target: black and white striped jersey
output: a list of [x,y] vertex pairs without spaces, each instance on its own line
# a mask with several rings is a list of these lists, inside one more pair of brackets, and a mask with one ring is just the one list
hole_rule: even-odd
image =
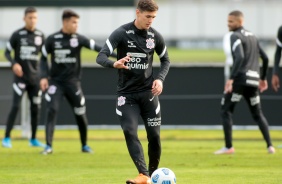
[[[76,80],[80,79],[81,75],[81,52],[82,46],[92,50],[96,50],[98,53],[101,49],[101,47],[97,45],[93,39],[89,39],[82,35],[78,34],[66,34],[61,31],[59,31],[49,36],[46,40],[45,44],[42,48],[42,56],[40,64],[41,70],[41,78],[50,78],[59,81],[66,81],[74,79]],[[49,71],[47,59],[48,54],[51,54],[51,62],[50,71]]]
[[155,79],[161,79],[159,80],[164,81],[169,69],[170,63],[168,55],[166,46],[163,38],[161,34],[151,27],[147,30],[141,30],[137,29],[133,22],[130,23],[123,25],[114,31],[106,41],[106,43],[102,49],[97,57],[97,63],[105,67],[113,67],[114,62],[108,59],[108,56],[117,48],[117,60],[118,60],[128,55],[131,56],[131,60],[126,64],[130,69],[118,69],[118,84],[117,89],[118,93],[126,93],[139,92],[149,90],[151,90],[154,79],[152,67],[154,51],[158,54],[161,64],[160,70]]
[[281,59],[282,43],[282,26],[280,26],[278,30],[276,41],[276,49],[274,59],[274,64],[273,73],[278,75],[279,71],[279,64]]
[[[40,30],[36,29],[34,31],[30,31],[25,28],[21,28],[14,32],[7,43],[6,49],[5,52],[5,57],[13,64],[17,63],[21,65],[23,71],[23,75],[22,79],[29,84],[34,84],[38,82],[38,64],[40,56],[41,49],[44,42],[44,35]],[[14,52],[14,57],[10,55],[13,50]],[[15,78],[20,78],[16,76],[15,76]]]
[[[244,85],[257,87],[259,84],[259,79],[263,80],[266,78],[268,66],[268,58],[264,51],[261,48],[255,35],[241,27],[234,31],[231,36],[231,46],[233,61],[234,61],[232,69],[230,78],[234,80],[234,83]],[[260,56],[263,62],[262,71],[260,72],[259,58]]]

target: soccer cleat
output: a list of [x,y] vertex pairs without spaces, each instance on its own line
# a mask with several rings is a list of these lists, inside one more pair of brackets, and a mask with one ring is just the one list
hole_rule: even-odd
[[87,153],[93,153],[92,149],[88,146],[86,145],[82,147],[82,152]]
[[151,180],[149,176],[144,175],[141,173],[134,179],[130,179],[126,181],[126,184],[151,184]]
[[2,142],[2,146],[6,148],[12,148],[11,140],[10,137],[7,137],[3,138]]
[[273,146],[269,146],[268,149],[268,153],[270,154],[274,154],[275,152],[275,148]]
[[216,152],[213,153],[217,155],[220,154],[232,154],[236,151],[235,150],[233,147],[229,148],[224,147],[222,148],[221,149],[216,151]]
[[35,139],[30,139],[29,142],[30,146],[35,147],[44,147],[47,146],[39,141],[40,140]]
[[52,147],[47,145],[41,153],[41,154],[46,155],[51,154],[53,152]]

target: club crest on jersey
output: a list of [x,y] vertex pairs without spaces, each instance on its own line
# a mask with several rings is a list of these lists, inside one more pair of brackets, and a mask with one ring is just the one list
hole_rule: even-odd
[[36,36],[34,39],[34,41],[35,45],[39,46],[42,45],[42,38],[40,36]]
[[55,94],[57,89],[57,87],[53,85],[49,86],[48,90],[48,94]]
[[118,98],[118,106],[121,106],[125,104],[126,97],[121,96],[119,97]]
[[70,46],[73,47],[77,47],[78,45],[78,39],[77,38],[74,38],[70,39]]
[[150,38],[146,40],[146,47],[150,49],[154,48],[155,46],[154,39]]

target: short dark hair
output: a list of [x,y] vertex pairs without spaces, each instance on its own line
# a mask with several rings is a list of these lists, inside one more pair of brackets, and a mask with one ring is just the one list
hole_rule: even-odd
[[33,7],[27,7],[24,12],[25,17],[28,13],[33,13],[38,11]]
[[242,17],[243,19],[244,16],[242,12],[238,10],[235,10],[231,12],[228,14],[236,17]]
[[64,10],[63,14],[62,15],[62,20],[68,19],[72,17],[80,18],[79,17],[79,15],[75,12],[71,10]]
[[151,12],[158,11],[158,6],[154,0],[139,0],[138,4],[137,5],[137,10],[138,8],[141,12],[146,11]]

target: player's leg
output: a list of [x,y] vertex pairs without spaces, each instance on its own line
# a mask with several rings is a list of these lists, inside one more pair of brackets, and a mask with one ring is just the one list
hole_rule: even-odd
[[140,114],[140,109],[139,105],[135,100],[136,94],[129,94],[125,95],[118,95],[116,103],[116,113],[120,122],[125,138],[127,147],[130,155],[140,175],[134,179],[131,179],[127,180],[127,183],[133,183],[137,181],[147,179],[149,176],[148,170],[146,166],[143,149],[140,140],[139,141],[137,130],[138,132],[138,125]]
[[80,82],[72,82],[66,85],[66,92],[65,94],[68,101],[72,107],[73,109],[76,120],[79,130],[81,143],[82,145],[82,152],[91,153],[93,152],[89,146],[87,146],[87,132],[88,120],[86,115],[86,111],[85,98],[81,87]]
[[26,84],[21,82],[15,81],[13,84],[13,100],[11,109],[8,115],[7,121],[6,124],[5,136],[3,140],[2,141],[2,146],[4,147],[11,148],[12,146],[10,138],[10,135],[13,128],[14,124],[20,105],[23,94],[25,92],[26,88]]
[[27,88],[28,97],[30,101],[30,107],[31,125],[31,134],[30,145],[33,146],[39,146],[44,147],[45,145],[40,142],[36,139],[36,136],[37,128],[40,116],[41,103],[42,99],[41,100],[42,92],[39,88],[39,85],[28,85]]
[[52,146],[53,138],[55,127],[56,121],[60,103],[63,96],[63,91],[60,85],[58,84],[54,81],[50,81],[49,83],[49,87],[47,91],[44,96],[47,103],[46,110],[46,119],[45,126],[46,146],[42,154],[47,154],[52,153]]
[[235,106],[239,102],[242,97],[241,92],[241,87],[239,86],[233,86],[233,90],[232,93],[224,93],[224,95],[221,101],[221,116],[223,127],[225,142],[225,147],[213,153],[216,154],[231,154],[235,151],[232,144],[232,127],[233,123],[232,118]]
[[275,151],[275,150],[272,146],[272,144],[269,131],[269,127],[268,122],[264,115],[262,111],[260,100],[259,92],[257,88],[252,87],[248,87],[245,91],[244,96],[246,100],[251,113],[253,118],[258,125],[261,132],[266,142],[269,153],[274,153]]
[[141,115],[146,129],[148,142],[148,146],[149,166],[148,164],[149,175],[151,176],[153,172],[157,169],[160,161],[161,153],[160,129],[161,123],[161,110],[159,101],[158,96],[153,96],[150,90],[149,92],[147,92],[139,93],[141,101]]

